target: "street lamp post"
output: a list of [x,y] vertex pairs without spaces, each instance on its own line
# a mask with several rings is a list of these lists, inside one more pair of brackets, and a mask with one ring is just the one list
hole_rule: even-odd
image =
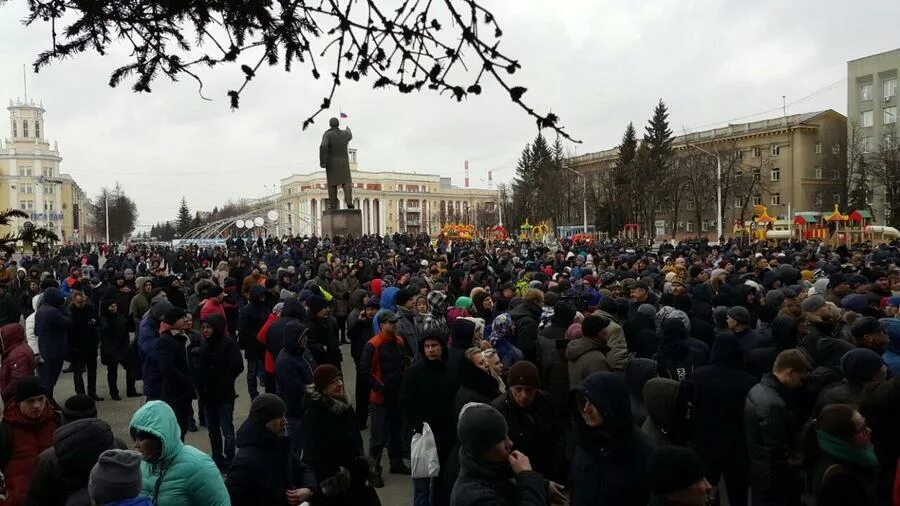
[[566,165],[562,167],[582,178],[583,182],[583,233],[586,234],[588,233],[587,220],[587,204],[586,181],[586,176],[582,173],[579,172],[572,169]]
[[110,244],[109,223],[109,205],[108,207],[109,194],[108,189],[105,196],[105,222],[106,244],[108,245]]
[[721,241],[723,236],[722,219],[722,198],[721,175],[721,156],[717,153],[713,153],[697,146],[688,143],[687,146],[691,147],[716,159],[717,165],[716,178],[717,200],[717,237],[716,239],[717,243]]

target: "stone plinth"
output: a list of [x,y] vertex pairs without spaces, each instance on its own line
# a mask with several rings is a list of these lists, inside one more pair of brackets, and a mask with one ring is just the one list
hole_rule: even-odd
[[350,235],[354,237],[360,237],[362,234],[362,222],[361,211],[357,209],[345,209],[341,210],[324,210],[322,214],[322,235],[332,237]]

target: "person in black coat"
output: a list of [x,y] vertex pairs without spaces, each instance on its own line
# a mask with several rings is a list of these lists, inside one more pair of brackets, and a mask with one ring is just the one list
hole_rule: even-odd
[[564,437],[567,427],[565,420],[555,417],[553,407],[549,396],[541,390],[540,375],[536,366],[528,361],[519,361],[511,367],[508,377],[508,390],[490,404],[504,416],[508,425],[508,435],[514,447],[529,457],[533,468],[543,476],[558,483],[566,483],[568,472],[564,451],[565,446]]
[[489,404],[501,394],[497,380],[486,370],[485,360],[480,350],[471,348],[466,354],[466,359],[458,363],[458,370],[460,385],[455,397],[454,420],[458,419],[459,414],[466,403],[475,402]]
[[[419,356],[423,358],[408,368],[404,374],[400,395],[400,405],[403,409],[406,427],[405,434],[422,432],[423,423],[427,423],[433,433],[442,472],[446,467],[447,458],[455,442],[455,420],[453,416],[453,405],[455,393],[447,369],[447,349],[439,329],[428,329],[419,344]],[[434,482],[428,478],[413,478],[415,497],[431,497],[434,493]],[[413,501],[418,504],[418,500]]]
[[651,358],[658,350],[661,338],[657,333],[655,320],[656,316],[656,310],[651,304],[642,304],[629,320],[626,321],[623,327],[626,337],[628,347],[628,351],[634,353],[637,358]]
[[168,404],[174,411],[181,431],[182,441],[189,428],[192,410],[192,402],[196,394],[188,363],[186,345],[188,341],[187,331],[191,325],[184,308],[172,307],[166,311],[163,322],[169,327],[157,338],[156,356],[162,380],[160,399]]
[[571,464],[570,483],[570,502],[572,506],[614,505],[621,506],[645,506],[650,498],[645,476],[646,467],[653,446],[648,437],[635,427],[632,421],[629,397],[624,380],[618,375],[608,372],[598,372],[588,376],[572,394],[572,414],[575,425],[575,449]]
[[747,371],[758,379],[771,370],[777,356],[781,351],[797,347],[799,343],[798,338],[798,320],[788,315],[780,314],[773,319],[770,326],[772,345],[753,349],[745,354],[745,367]]
[[342,355],[339,348],[339,332],[336,319],[330,315],[330,309],[325,299],[314,294],[306,301],[309,309],[309,345],[317,364],[331,364],[341,368]]
[[292,321],[282,329],[285,336],[284,346],[276,358],[275,371],[278,394],[287,406],[287,427],[295,452],[299,455],[303,441],[302,420],[306,402],[305,398],[307,390],[313,383],[313,375],[316,364],[311,352],[307,347],[308,337],[308,327],[298,321]]
[[284,436],[286,406],[279,397],[271,394],[264,394],[257,397],[251,404],[249,416],[237,431],[237,453],[228,471],[226,485],[233,506],[254,506],[260,504],[279,506],[299,504],[313,496],[317,486],[315,473],[291,449],[291,441]]
[[240,348],[244,350],[244,354],[247,364],[247,388],[252,401],[258,394],[258,382],[265,384],[265,369],[263,361],[264,349],[257,339],[258,332],[266,322],[270,312],[267,307],[265,298],[267,292],[264,286],[251,286],[249,302],[238,311],[238,332],[237,337]]
[[743,429],[744,403],[748,392],[757,382],[757,378],[742,369],[743,359],[738,340],[733,336],[718,336],[713,344],[709,365],[696,368],[692,377],[694,385],[694,401],[692,417],[694,446],[704,463],[707,478],[711,483],[718,484],[720,476],[724,474],[730,504],[747,504],[748,474],[746,441]]
[[514,323],[516,331],[515,344],[523,353],[527,361],[538,362],[538,326],[542,311],[543,295],[539,289],[529,289],[520,303],[511,309],[509,313]]
[[343,377],[337,367],[327,364],[316,367],[314,388],[310,394],[308,404],[303,416],[304,435],[303,448],[303,459],[313,470],[319,483],[319,489],[310,501],[313,506],[353,506],[364,504],[366,498],[376,494],[370,483],[369,459],[365,457],[362,439],[356,421],[356,417],[343,388]]
[[126,330],[126,318],[118,313],[119,306],[115,298],[109,298],[101,301],[100,330],[100,353],[101,363],[107,367],[107,379],[110,396],[113,400],[121,400],[118,385],[118,367],[122,366],[126,373],[126,396],[131,397],[138,396],[135,386],[136,379],[134,369],[128,366],[129,342],[129,336]]
[[210,442],[212,458],[220,469],[227,469],[233,459],[235,450],[235,438],[233,417],[236,394],[234,385],[237,378],[244,370],[242,358],[235,342],[229,337],[224,335],[226,320],[220,315],[212,314],[201,321],[200,331],[202,338],[199,355],[200,382],[198,384],[198,395],[202,402]]
[[[350,351],[356,368],[355,391],[355,408],[358,423],[361,429],[365,429],[367,425],[369,398],[369,388],[368,383],[364,375],[360,374],[360,360],[364,346],[374,335],[373,319],[380,306],[379,300],[373,296],[365,303],[365,307],[361,309],[354,309],[348,318],[348,337],[350,341]],[[355,295],[362,290],[358,290]],[[445,355],[444,360],[448,360]]]
[[[286,337],[286,332],[285,328],[289,325],[299,323],[305,319],[306,315],[306,311],[302,303],[297,298],[288,298],[284,303],[280,316],[271,325],[268,330],[266,340],[266,348],[273,356],[277,358],[284,345]],[[295,335],[294,331],[288,332]]]
[[72,364],[75,393],[86,394],[83,373],[87,372],[87,394],[96,401],[102,400],[97,394],[96,388],[97,366],[97,353],[99,342],[99,324],[96,310],[84,293],[79,290],[73,290],[71,304],[69,308],[72,319],[72,324],[68,337],[69,358]]

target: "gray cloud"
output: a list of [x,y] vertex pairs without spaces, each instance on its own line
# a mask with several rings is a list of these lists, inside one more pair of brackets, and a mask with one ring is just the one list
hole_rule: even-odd
[[[672,127],[677,131],[779,108],[783,94],[790,103],[845,79],[846,60],[894,48],[900,4],[874,1],[759,2],[579,0],[556,1],[504,0],[490,3],[506,31],[502,47],[524,65],[515,82],[529,88],[526,98],[540,111],[552,109],[583,146],[568,146],[579,153],[615,146],[629,120],[641,129],[660,97],[670,105]],[[37,75],[29,75],[29,95],[43,101],[47,110],[47,134],[60,143],[64,171],[72,174],[91,195],[118,179],[138,203],[142,224],[172,218],[182,194],[193,208],[208,209],[229,199],[260,195],[281,177],[317,169],[317,147],[326,116],[305,133],[299,125],[326,92],[325,83],[312,81],[305,66],[287,75],[277,68],[265,68],[242,97],[242,109],[231,113],[224,93],[241,81],[239,68],[220,69],[206,76],[205,93],[213,102],[199,99],[194,81],[156,83],[152,95],[134,95],[128,87],[109,89],[108,73],[126,57],[121,51],[104,58],[92,55],[57,63]],[[519,151],[537,133],[533,122],[510,103],[503,92],[488,82],[482,95],[461,104],[430,92],[403,97],[362,84],[343,86],[333,103],[349,115],[363,169],[427,172],[453,176],[455,184],[462,184],[464,160],[470,159],[473,184],[481,184],[491,169],[496,180],[511,180]],[[22,95],[21,67],[49,44],[49,29],[21,26],[25,2],[13,2],[0,7],[0,100]],[[789,113],[823,108],[846,109],[846,84],[842,82],[789,109]]]

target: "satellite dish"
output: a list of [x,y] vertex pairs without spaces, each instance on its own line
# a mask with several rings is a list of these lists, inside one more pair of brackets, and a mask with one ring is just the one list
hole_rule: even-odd
[[262,227],[264,224],[264,219],[261,217],[257,217],[253,220],[253,224],[257,227]]
[[271,221],[277,221],[278,219],[278,215],[277,211],[273,210],[269,210],[267,214],[267,218]]
[[239,219],[235,222],[235,226],[239,229],[244,228],[245,224],[244,221]]

